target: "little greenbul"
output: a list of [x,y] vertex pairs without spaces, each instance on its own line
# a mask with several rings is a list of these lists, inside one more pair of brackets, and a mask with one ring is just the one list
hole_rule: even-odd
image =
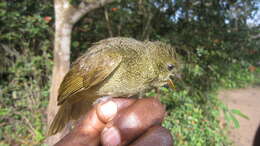
[[101,97],[130,97],[138,95],[155,87],[159,87],[169,83],[170,88],[174,86],[170,78],[175,77],[177,74],[178,62],[174,48],[162,42],[151,42],[149,41],[141,42],[131,38],[116,37],[118,38],[111,38],[100,41],[96,43],[84,54],[73,63],[71,68],[64,78],[59,89],[58,100],[59,110],[52,123],[48,132],[48,135],[53,135],[62,130],[69,121],[79,119],[81,115],[84,115],[92,105],[92,103]]

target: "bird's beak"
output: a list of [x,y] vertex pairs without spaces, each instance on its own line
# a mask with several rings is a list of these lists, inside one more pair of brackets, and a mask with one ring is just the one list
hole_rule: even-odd
[[169,87],[174,90],[176,89],[171,79],[168,79],[167,82]]

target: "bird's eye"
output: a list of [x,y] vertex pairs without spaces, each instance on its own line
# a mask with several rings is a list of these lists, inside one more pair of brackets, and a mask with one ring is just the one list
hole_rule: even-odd
[[175,66],[172,64],[168,64],[167,67],[170,72]]

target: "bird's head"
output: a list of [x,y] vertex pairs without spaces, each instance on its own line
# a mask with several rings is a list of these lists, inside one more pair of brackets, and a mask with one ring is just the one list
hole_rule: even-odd
[[170,88],[174,88],[174,85],[172,79],[181,77],[180,76],[179,70],[180,72],[180,64],[179,59],[174,48],[171,46],[161,42],[146,42],[149,44],[150,48],[150,56],[154,64],[154,70],[155,70],[157,74],[157,78],[154,82],[155,86],[162,86],[166,84],[168,84]]

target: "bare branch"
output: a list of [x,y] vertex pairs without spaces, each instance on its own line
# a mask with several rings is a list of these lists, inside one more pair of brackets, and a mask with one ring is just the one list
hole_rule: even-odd
[[113,34],[110,22],[107,9],[105,8],[104,7],[104,12],[106,23],[106,24],[110,37],[113,37]]
[[74,24],[75,23],[82,17],[87,13],[92,10],[97,9],[95,8],[99,8],[99,7],[112,2],[116,0],[98,0],[96,1],[91,3],[81,2],[74,12],[74,13],[71,18],[71,22]]
[[151,13],[149,14],[148,15],[148,16],[145,27],[144,27],[142,35],[142,39],[144,39],[144,40],[149,38],[149,28],[152,26],[150,26],[152,18],[153,18],[153,14]]
[[146,19],[142,20],[144,21],[143,23],[145,24],[143,28],[142,37],[141,36],[142,40],[145,40],[149,38],[150,29],[151,27],[151,23],[153,16],[153,11],[152,13],[151,8],[149,8],[145,7],[143,1],[139,1],[139,5],[142,12],[143,10],[143,14]]

